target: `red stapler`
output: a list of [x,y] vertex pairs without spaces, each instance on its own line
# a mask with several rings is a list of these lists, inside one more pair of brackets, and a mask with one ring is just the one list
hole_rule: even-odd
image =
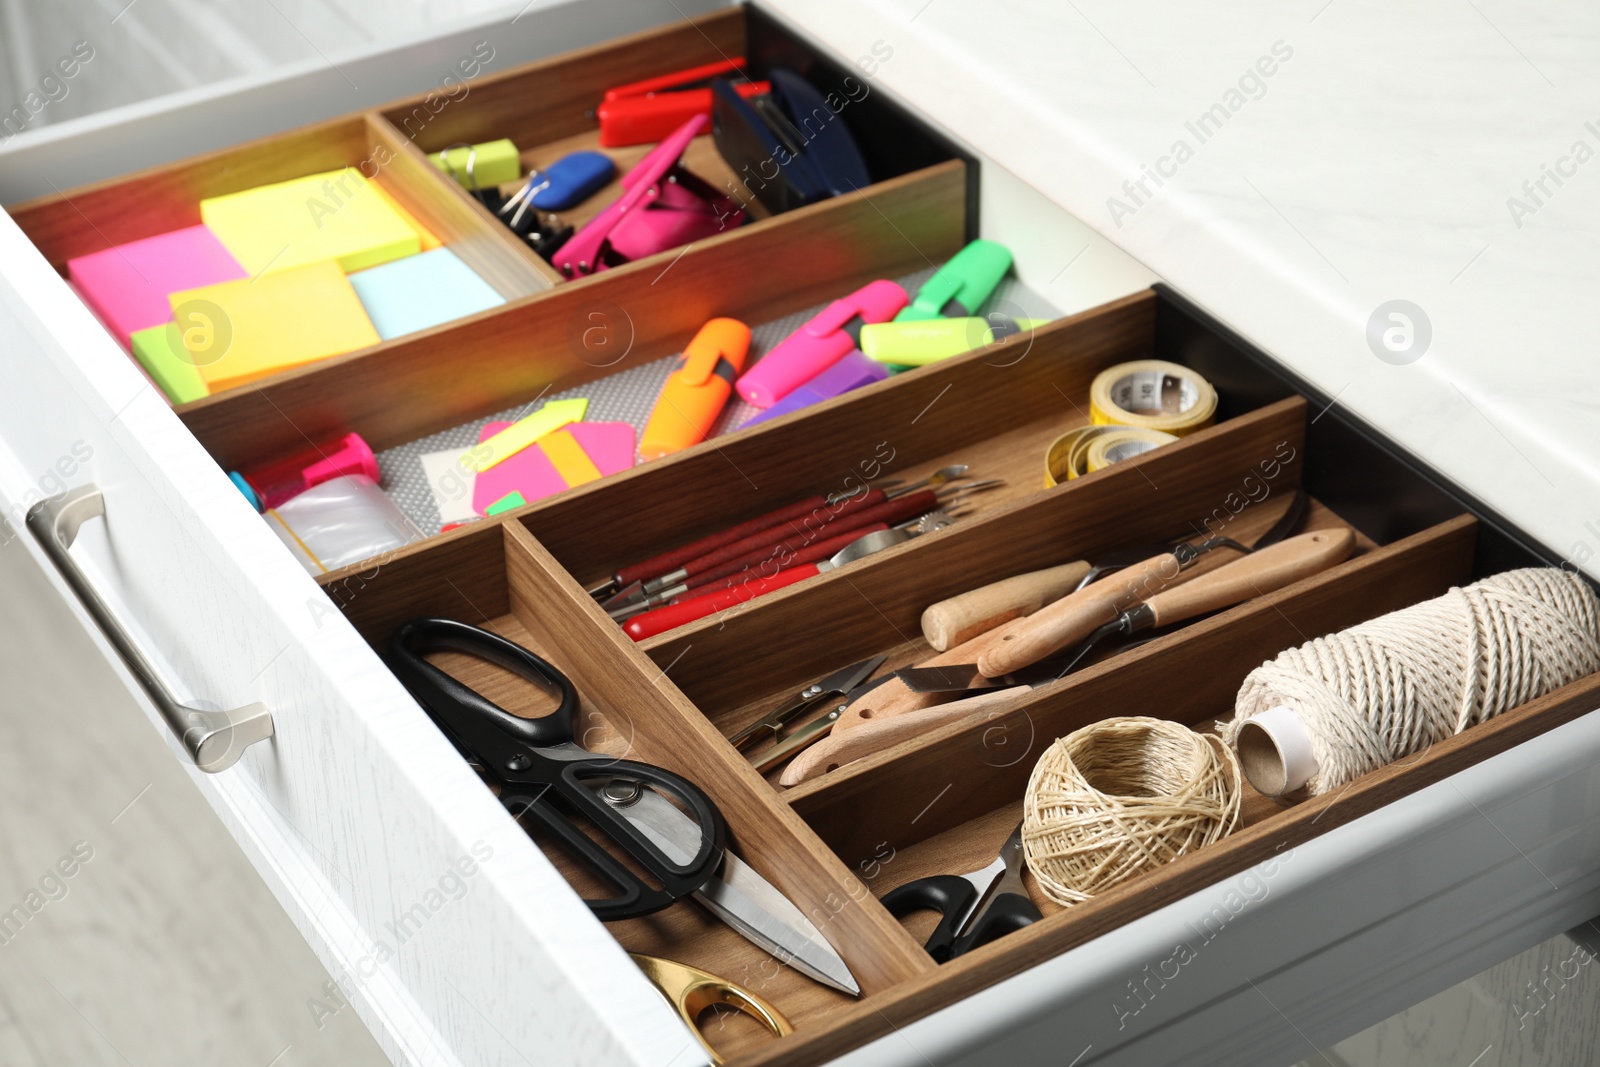
[[[600,144],[608,148],[660,141],[698,113],[710,117],[712,106],[711,79],[718,77],[739,77],[746,65],[743,56],[725,60],[608,89],[596,112],[600,127]],[[770,92],[769,82],[744,80],[735,84],[735,91],[745,98]]]

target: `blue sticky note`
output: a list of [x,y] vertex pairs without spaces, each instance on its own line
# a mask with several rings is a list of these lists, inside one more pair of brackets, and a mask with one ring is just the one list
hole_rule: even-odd
[[503,304],[505,299],[447,248],[438,248],[351,273],[348,277],[380,337],[386,340],[445,323]]

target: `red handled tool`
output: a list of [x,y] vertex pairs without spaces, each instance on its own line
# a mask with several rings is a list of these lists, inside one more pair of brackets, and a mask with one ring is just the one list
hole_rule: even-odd
[[[729,59],[619,86],[607,90],[596,112],[600,127],[600,144],[606,148],[659,142],[695,115],[711,116],[713,101],[710,81],[717,77],[742,77],[745,65],[743,56]],[[735,91],[744,98],[770,93],[768,81],[751,81],[747,78],[734,84]]]

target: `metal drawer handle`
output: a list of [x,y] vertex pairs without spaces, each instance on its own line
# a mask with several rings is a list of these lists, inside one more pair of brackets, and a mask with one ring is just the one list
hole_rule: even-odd
[[217,773],[233,765],[250,744],[272,737],[274,729],[270,712],[262,702],[229,711],[206,711],[181,704],[161,681],[153,667],[68,552],[84,521],[105,515],[105,498],[96,485],[90,484],[71,490],[56,500],[37,503],[27,512],[26,525],[164,716],[169,728],[177,735],[200,771]]

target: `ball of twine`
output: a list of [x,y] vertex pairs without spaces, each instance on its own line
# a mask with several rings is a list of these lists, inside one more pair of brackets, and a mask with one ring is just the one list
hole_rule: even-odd
[[1240,812],[1241,774],[1234,752],[1213,735],[1200,735],[1179,723],[1147,717],[1119,717],[1092,724],[1056,741],[1039,760],[1029,780],[1022,837],[1028,865],[1045,894],[1062,905],[1078,904],[1120,883],[1224,837],[1237,827]]
[[1248,719],[1280,705],[1294,712],[1308,731],[1318,770],[1302,787],[1311,796],[1329,790],[1600,669],[1600,599],[1581,577],[1556,568],[1528,568],[1505,572],[1286,651],[1248,674],[1236,699],[1235,716],[1222,733],[1231,745]]

